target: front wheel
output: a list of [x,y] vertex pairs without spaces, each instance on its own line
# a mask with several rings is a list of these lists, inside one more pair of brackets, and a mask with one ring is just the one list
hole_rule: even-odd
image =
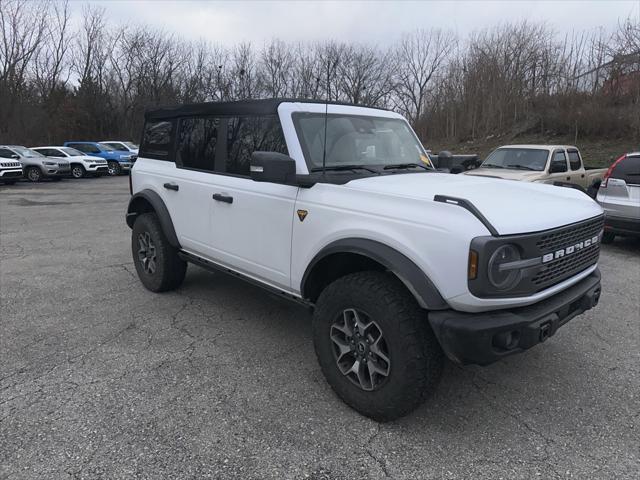
[[329,384],[343,401],[362,414],[378,421],[389,421],[405,415],[418,407],[435,388],[441,376],[443,365],[443,353],[428,323],[427,315],[400,281],[391,274],[370,271],[354,273],[338,279],[324,290],[317,302],[313,320],[313,337],[316,354],[322,370]]
[[41,170],[37,167],[28,167],[26,170],[25,175],[28,180],[32,182],[37,182],[41,181],[43,175],[42,174]]
[[72,177],[77,179],[82,178],[86,175],[86,171],[82,165],[73,165],[71,169],[71,171]]
[[186,273],[187,266],[186,262],[179,258],[177,249],[171,245],[163,232],[158,219],[155,213],[145,213],[137,217],[133,226],[131,244],[133,260],[140,280],[146,288],[154,292],[162,292],[178,288],[183,281]]
[[118,162],[114,161],[109,161],[108,164],[108,174],[112,176],[116,176],[121,174],[121,168]]

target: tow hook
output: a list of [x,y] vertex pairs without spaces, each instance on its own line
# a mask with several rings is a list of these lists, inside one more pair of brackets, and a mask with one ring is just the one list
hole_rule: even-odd
[[551,335],[551,322],[546,322],[541,325],[539,339],[540,337],[540,342],[543,342],[547,340]]

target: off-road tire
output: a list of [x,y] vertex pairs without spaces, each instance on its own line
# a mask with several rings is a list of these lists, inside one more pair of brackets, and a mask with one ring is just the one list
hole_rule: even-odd
[[[137,217],[133,226],[131,243],[133,260],[139,277],[144,286],[151,291],[158,292],[173,290],[179,287],[185,278],[187,263],[179,258],[177,249],[171,246],[162,229],[155,213],[144,213]],[[155,249],[155,271],[151,273],[145,270],[144,264],[139,257],[140,245],[138,236],[148,233]]]
[[25,169],[24,175],[26,179],[32,182],[39,182],[42,180],[43,176],[42,171],[37,167],[32,166]]
[[[348,275],[337,280],[324,289],[317,302],[313,318],[313,335],[315,351],[323,373],[331,387],[342,400],[358,412],[377,421],[388,421],[404,416],[419,406],[436,387],[441,376],[444,360],[442,350],[429,325],[426,313],[402,283],[390,273],[365,271]],[[337,366],[333,343],[330,337],[331,327],[345,309],[356,309],[364,312],[380,326],[387,344],[390,362],[389,374],[384,382],[375,390],[367,391],[359,387],[343,374]]]
[[111,176],[117,176],[121,174],[121,168],[118,162],[114,161],[109,161],[108,164],[108,174]]
[[612,232],[604,232],[602,238],[601,242],[604,244],[612,244],[615,239],[616,234]]

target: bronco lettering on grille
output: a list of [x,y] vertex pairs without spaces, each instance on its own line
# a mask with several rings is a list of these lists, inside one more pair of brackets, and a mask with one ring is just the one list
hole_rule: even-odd
[[545,254],[542,258],[542,263],[547,263],[552,261],[580,251],[591,246],[596,245],[599,241],[599,234],[590,238],[565,248],[560,249],[550,253]]

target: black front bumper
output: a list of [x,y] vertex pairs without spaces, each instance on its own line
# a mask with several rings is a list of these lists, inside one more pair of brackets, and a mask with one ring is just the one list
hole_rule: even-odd
[[557,329],[576,316],[597,305],[601,292],[600,273],[597,268],[592,274],[571,287],[547,299],[532,305],[509,310],[500,310],[478,313],[468,313],[449,310],[429,312],[429,321],[446,355],[457,364],[470,364],[487,365],[507,356],[526,350],[554,335]]

